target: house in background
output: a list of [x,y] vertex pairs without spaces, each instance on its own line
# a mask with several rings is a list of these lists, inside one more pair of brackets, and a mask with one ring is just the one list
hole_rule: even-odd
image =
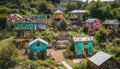
[[[112,41],[115,37],[115,36],[119,36],[120,30],[120,23],[117,19],[115,20],[105,20],[103,23],[103,25],[105,28],[110,30],[109,37],[108,35],[108,40]],[[114,33],[114,34],[113,35],[113,33]]]
[[46,59],[47,55],[47,48],[48,42],[40,38],[36,38],[36,39],[29,43],[30,51],[30,58],[33,59]]
[[32,18],[35,22],[36,21],[37,28],[38,30],[41,29],[46,29],[47,22],[47,18],[48,18],[46,14],[46,16],[44,15],[35,15],[37,16],[32,16],[31,20]]
[[62,47],[65,47],[69,45],[70,43],[71,38],[68,36],[56,36],[56,41],[57,39],[56,46]]
[[103,26],[106,28],[111,30],[111,32],[116,33],[119,31],[120,23],[118,20],[106,20],[103,22]]
[[22,19],[23,17],[18,14],[14,13],[15,14],[9,14],[7,17],[7,22],[8,26],[12,27],[16,25],[16,23]]
[[52,17],[53,21],[54,28],[55,27],[57,27],[55,26],[60,27],[62,22],[63,22],[64,17],[64,13],[62,11],[59,10],[55,11]]
[[89,69],[120,69],[120,62],[119,62],[112,57],[112,55],[109,55],[109,54],[102,51],[100,51],[98,52],[87,60],[91,61],[89,63]]
[[96,18],[89,18],[91,19],[87,19],[84,23],[84,28],[88,30],[92,30],[95,31],[99,30],[102,26],[102,21],[100,19]]
[[74,42],[75,54],[78,56],[83,56],[81,55],[85,56],[92,55],[93,49],[92,51],[93,45],[93,37],[91,36],[89,37],[73,37]]
[[82,20],[83,20],[83,14],[85,14],[85,13],[90,11],[87,10],[74,10],[70,12],[69,16],[72,24],[76,24],[77,22],[77,25],[79,21]]
[[60,20],[64,18],[64,13],[62,11],[58,10],[56,11],[55,11],[52,18],[54,19],[52,20],[57,20],[55,21]]
[[20,21],[17,23],[17,38],[26,38],[27,39],[36,37],[35,36],[36,26],[36,22],[30,19],[24,19]]

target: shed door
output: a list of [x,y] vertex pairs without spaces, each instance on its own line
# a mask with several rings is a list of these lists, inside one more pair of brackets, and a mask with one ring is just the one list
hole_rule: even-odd
[[41,53],[39,50],[37,53],[37,59],[40,59]]
[[88,49],[86,47],[84,50],[84,56],[86,57],[88,54]]

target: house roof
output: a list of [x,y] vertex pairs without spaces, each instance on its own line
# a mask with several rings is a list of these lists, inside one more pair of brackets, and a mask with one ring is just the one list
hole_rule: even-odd
[[21,18],[24,18],[18,14],[14,13],[13,14],[9,14],[9,16],[14,16],[15,15]]
[[88,19],[84,22],[91,23],[93,22],[97,19],[99,18],[90,18]]
[[20,23],[23,22],[21,23],[28,22],[37,22],[33,20],[28,18],[24,18],[26,19],[21,19],[23,20],[19,21]]
[[71,13],[85,13],[90,11],[87,10],[75,10],[71,11]]
[[102,23],[105,24],[120,24],[120,22],[116,19],[112,20],[106,20]]
[[109,58],[113,57],[112,56],[102,51],[97,52],[96,54],[89,58],[89,60],[98,66],[99,66],[109,59]]
[[64,13],[62,11],[58,10],[53,13]]
[[24,18],[18,14],[15,15],[19,16],[17,17]]
[[40,38],[36,38],[36,39],[29,43],[29,47],[30,46],[36,42],[39,41],[47,45],[48,45],[48,42]]
[[95,38],[91,36],[89,37],[73,37],[74,42],[85,41],[93,41],[93,38]]

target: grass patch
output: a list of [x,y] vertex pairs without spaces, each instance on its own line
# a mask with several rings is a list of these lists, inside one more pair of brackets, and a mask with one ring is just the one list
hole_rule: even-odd
[[1,41],[0,43],[0,47],[7,46],[15,46],[14,42],[13,44],[14,37],[9,37],[11,38],[7,38]]
[[79,63],[73,63],[73,61],[69,59],[65,59],[63,60],[73,68],[76,68],[74,67],[79,66]]

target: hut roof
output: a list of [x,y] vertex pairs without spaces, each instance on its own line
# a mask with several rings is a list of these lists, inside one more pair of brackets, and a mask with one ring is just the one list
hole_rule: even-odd
[[53,13],[64,13],[62,11],[58,10]]
[[47,45],[48,45],[48,42],[40,38],[36,38],[36,39],[29,43],[29,47],[30,46],[36,42],[39,41]]
[[109,59],[109,58],[113,57],[107,53],[103,52],[104,51],[100,51],[96,53],[96,54],[89,58],[89,60],[98,66],[99,66]]
[[24,18],[18,14],[14,13],[7,15],[10,16],[14,16],[15,15],[21,18]]

